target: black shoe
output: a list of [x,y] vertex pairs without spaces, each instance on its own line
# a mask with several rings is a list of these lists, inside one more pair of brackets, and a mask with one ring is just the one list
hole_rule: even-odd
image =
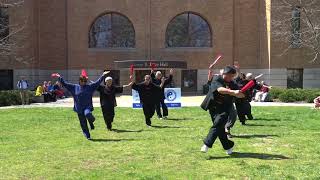
[[254,119],[252,115],[251,114],[247,115],[247,116],[249,120],[253,120]]
[[246,125],[245,121],[241,121],[241,125]]
[[83,135],[84,135],[86,139],[91,140],[90,134],[84,133],[83,131]]
[[94,122],[90,123],[92,122],[89,123],[90,125],[91,130],[94,130],[95,128],[94,124],[92,123]]
[[108,125],[107,128],[108,131],[112,131],[112,125]]

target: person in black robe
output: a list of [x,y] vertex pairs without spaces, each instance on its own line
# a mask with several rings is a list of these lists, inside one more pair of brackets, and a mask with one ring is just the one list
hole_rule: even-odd
[[262,76],[262,74],[254,78],[253,79],[253,75],[250,73],[248,73],[245,78],[241,78],[236,81],[239,87],[241,88],[243,87],[252,80],[255,82],[255,86],[249,89],[245,92],[244,91],[245,97],[246,98],[237,98],[235,103],[236,105],[236,106],[238,117],[242,125],[245,125],[247,119],[252,120],[253,120],[253,118],[251,110],[251,106],[250,102],[252,101],[253,93],[254,89],[257,88],[257,84],[256,80]]
[[233,80],[236,75],[236,71],[234,67],[230,66],[224,67],[223,75],[215,76],[210,85],[208,93],[201,105],[201,108],[205,110],[209,110],[213,124],[209,131],[208,136],[203,140],[204,144],[201,148],[201,152],[207,152],[209,148],[211,148],[218,136],[223,147],[227,152],[227,154],[232,154],[232,149],[234,145],[234,142],[229,140],[225,131],[225,126],[228,120],[231,107],[232,109],[234,99],[235,97],[242,98],[244,97],[244,94],[239,91],[237,84]]
[[127,85],[120,86],[116,86],[113,84],[113,80],[112,77],[107,77],[104,84],[99,86],[97,90],[100,92],[100,103],[102,110],[104,119],[107,129],[107,130],[111,131],[112,129],[112,125],[114,118],[115,114],[114,109],[117,105],[116,98],[116,94],[122,93],[124,88],[132,85],[132,83],[130,83]]
[[[161,119],[167,119],[168,113],[168,109],[165,103],[164,102],[165,98],[164,89],[166,87],[172,82],[173,76],[173,69],[170,69],[170,74],[168,78],[165,78],[163,87],[161,89],[161,94],[160,92],[159,102],[157,102],[155,106],[158,118]],[[152,79],[152,82],[157,85],[160,86],[162,78],[162,73],[159,71],[158,70],[155,74],[153,70],[151,70],[151,74],[150,75]],[[163,116],[161,112],[161,107],[162,107],[163,112]]]
[[143,111],[145,116],[145,120],[147,127],[151,127],[151,119],[153,116],[155,112],[155,104],[159,102],[160,92],[161,94],[161,88],[163,87],[165,79],[163,78],[162,77],[162,82],[159,86],[153,83],[152,82],[151,77],[150,75],[146,75],[143,82],[138,84],[134,83],[132,85],[132,89],[138,91],[140,99],[140,103],[142,104]]

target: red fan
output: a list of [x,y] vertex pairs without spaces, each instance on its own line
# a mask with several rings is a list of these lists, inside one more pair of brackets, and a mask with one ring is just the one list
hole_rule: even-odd
[[81,74],[82,77],[88,78],[88,77],[87,73],[85,69],[82,69]]
[[252,80],[248,82],[240,91],[243,93],[247,91],[249,89],[255,86],[255,81]]
[[130,75],[132,76],[134,72],[134,65],[132,65],[134,64],[130,65]]
[[55,78],[60,77],[60,76],[58,73],[54,73],[50,75],[52,76],[50,77]]
[[153,71],[156,67],[157,66],[156,63],[154,63],[150,62],[150,66]]
[[211,69],[217,62],[218,64],[218,61],[222,58],[222,54],[218,54],[218,55],[215,60],[210,66],[209,68]]

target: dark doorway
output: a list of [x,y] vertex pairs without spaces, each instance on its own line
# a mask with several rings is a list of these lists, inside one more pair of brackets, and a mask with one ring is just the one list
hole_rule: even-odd
[[287,88],[303,88],[303,69],[287,69]]
[[181,82],[182,88],[180,89],[184,92],[196,92],[197,90],[197,70],[182,70],[182,75]]
[[0,70],[0,90],[12,90],[13,88],[13,70]]

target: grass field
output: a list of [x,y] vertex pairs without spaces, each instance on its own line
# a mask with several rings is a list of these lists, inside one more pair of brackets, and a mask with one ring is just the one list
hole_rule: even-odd
[[45,108],[0,110],[0,179],[303,179],[320,179],[320,111],[311,110],[310,108],[296,107],[254,107],[254,115],[256,120],[249,121],[247,126],[241,126],[238,121],[233,130],[235,136],[235,154],[231,156],[226,155],[218,139],[213,148],[206,154],[199,152],[203,139],[206,135],[212,123],[207,112],[203,111],[199,108],[186,108],[170,111],[170,120],[163,121],[153,118],[153,128],[146,128],[141,110],[134,110],[126,108],[117,108],[114,126],[116,131],[106,132],[100,108],[93,111],[97,119],[96,128],[92,133],[93,142],[86,140],[82,135],[77,117],[71,108]]

